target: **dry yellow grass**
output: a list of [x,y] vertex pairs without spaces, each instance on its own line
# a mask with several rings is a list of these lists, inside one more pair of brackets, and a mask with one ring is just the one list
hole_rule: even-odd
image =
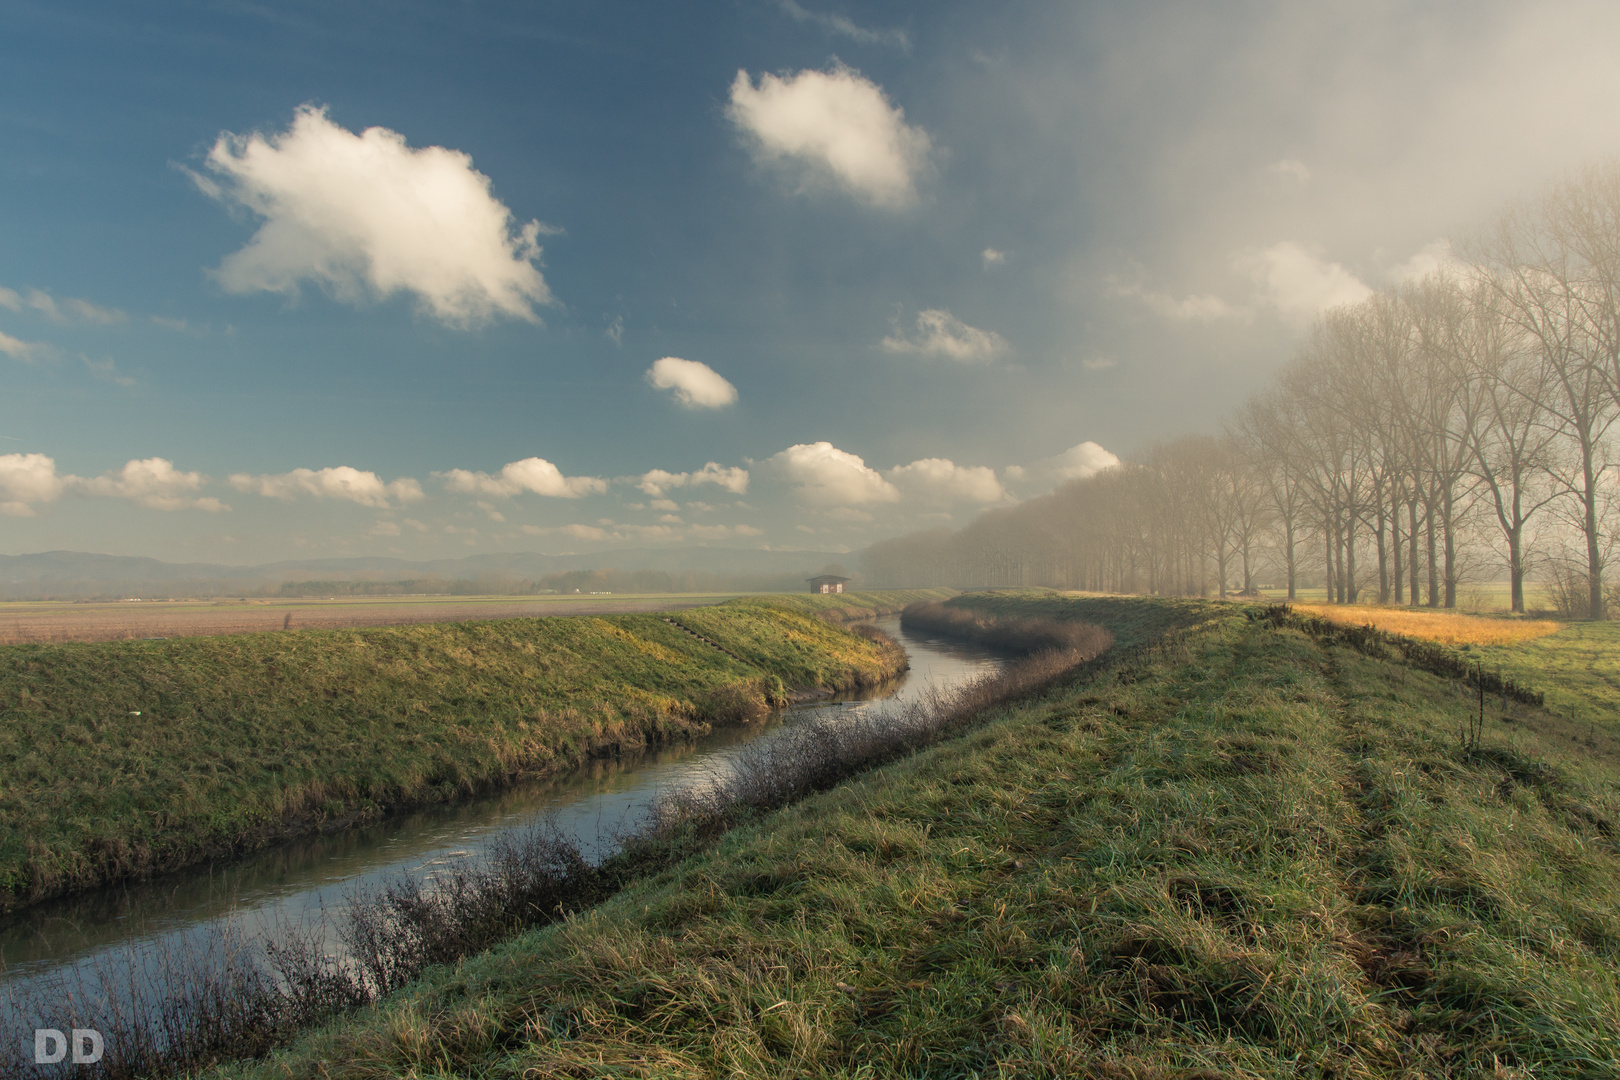
[[1551,634],[1563,628],[1563,623],[1547,620],[1503,619],[1451,613],[1375,607],[1313,605],[1294,605],[1294,610],[1344,625],[1354,626],[1371,625],[1377,629],[1410,637],[1436,641],[1449,645],[1505,645],[1522,643]]

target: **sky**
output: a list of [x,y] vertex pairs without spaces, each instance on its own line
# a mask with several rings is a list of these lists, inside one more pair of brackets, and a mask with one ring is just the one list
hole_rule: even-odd
[[840,3],[829,0],[694,2],[29,3],[0,0],[0,554],[62,549],[232,563],[356,555],[415,557],[687,545],[847,552],[912,529],[957,525],[1190,432],[1210,432],[1283,364],[1320,311],[1440,267],[1494,216],[1584,165],[1620,155],[1620,6],[1596,3]]

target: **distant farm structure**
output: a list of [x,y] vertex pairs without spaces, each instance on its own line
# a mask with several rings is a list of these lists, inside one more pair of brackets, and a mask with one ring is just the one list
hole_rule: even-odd
[[812,593],[823,594],[832,594],[843,593],[849,578],[828,574],[822,574],[807,579]]

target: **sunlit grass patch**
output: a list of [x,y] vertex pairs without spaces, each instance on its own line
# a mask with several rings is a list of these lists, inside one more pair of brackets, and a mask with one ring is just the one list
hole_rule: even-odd
[[1419,611],[1391,608],[1303,604],[1295,604],[1293,610],[1342,625],[1351,626],[1370,625],[1380,630],[1455,646],[1468,645],[1513,645],[1547,636],[1564,628],[1564,624],[1549,620],[1504,619],[1454,613]]

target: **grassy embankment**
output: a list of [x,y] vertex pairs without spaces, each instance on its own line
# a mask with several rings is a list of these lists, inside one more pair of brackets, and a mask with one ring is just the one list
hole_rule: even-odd
[[[525,772],[569,766],[585,757],[701,733],[713,722],[747,719],[801,691],[834,691],[877,682],[894,675],[904,658],[815,616],[817,597],[753,599],[662,615],[528,619],[121,642],[0,648],[0,907],[254,847],[297,833],[340,827],[411,804],[454,798]],[[847,606],[873,612],[899,607],[917,593],[852,595]]]
[[1131,1077],[1614,1076],[1620,1059],[1619,746],[1610,738],[1572,749],[1554,717],[1523,706],[1504,724],[1493,701],[1482,744],[1465,748],[1456,733],[1477,702],[1445,679],[1318,640],[1230,605],[1140,600],[970,597],[956,604],[1080,617],[1108,625],[1123,642],[1192,617],[1211,620],[1092,677],[1000,711],[985,727],[732,831],[718,845],[584,913],[459,964],[238,1074],[264,1077],[992,1075]]

